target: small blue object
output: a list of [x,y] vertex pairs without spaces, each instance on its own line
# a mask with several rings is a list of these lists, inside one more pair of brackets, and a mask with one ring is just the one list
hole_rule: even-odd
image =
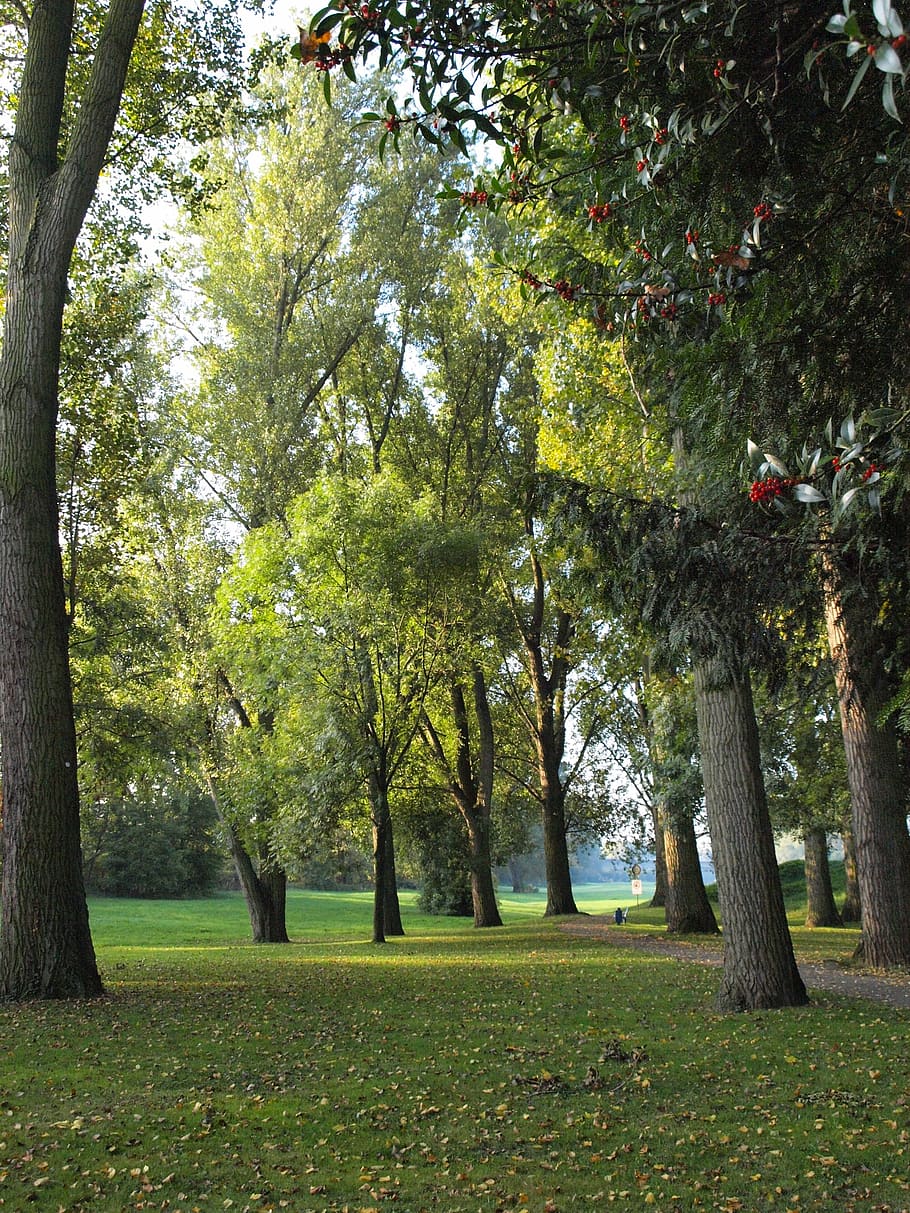
[[614,920],[616,925],[623,925],[626,920],[626,912],[621,908],[616,908],[614,915]]

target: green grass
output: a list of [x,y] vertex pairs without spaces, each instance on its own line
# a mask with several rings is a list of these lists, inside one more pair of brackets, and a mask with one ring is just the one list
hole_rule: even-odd
[[733,1017],[712,1011],[717,971],[572,937],[538,918],[540,901],[504,898],[507,927],[479,933],[461,921],[421,917],[405,897],[406,937],[379,948],[368,943],[369,896],[293,892],[289,903],[293,946],[253,947],[239,896],[184,903],[92,902],[92,922],[109,995],[99,1002],[0,1007],[0,1209],[99,1213],[144,1210],[436,1211],[442,1213],[544,1212],[652,1205],[659,1210],[910,1210],[906,1038],[910,1015],[821,995],[806,1009]]

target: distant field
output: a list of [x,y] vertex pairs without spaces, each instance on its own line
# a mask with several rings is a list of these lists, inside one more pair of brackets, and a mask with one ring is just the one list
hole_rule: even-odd
[[[144,946],[152,938],[163,944],[223,943],[249,939],[249,922],[243,897],[237,892],[204,899],[174,900],[140,900],[94,897],[89,900],[92,930],[97,945]],[[370,939],[372,926],[372,895],[368,892],[319,892],[291,889],[288,894],[288,929],[292,939],[327,937],[350,939]],[[613,913],[618,905],[630,911],[634,921],[635,901],[630,894],[628,882],[576,885],[575,896],[579,909],[590,914]],[[424,935],[473,929],[471,920],[422,915],[416,908],[417,893],[407,891],[400,894],[406,931],[415,930]],[[507,925],[531,921],[542,916],[546,902],[545,891],[524,894],[500,893],[501,914]],[[653,894],[653,884],[645,884],[640,904],[643,908]]]

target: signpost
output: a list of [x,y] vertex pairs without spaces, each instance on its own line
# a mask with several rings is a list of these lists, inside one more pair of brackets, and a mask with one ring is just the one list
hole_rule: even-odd
[[641,871],[641,867],[637,862],[630,867],[631,887],[631,891],[636,899],[636,910],[638,907],[638,900],[642,893],[643,888],[643,884],[640,878]]

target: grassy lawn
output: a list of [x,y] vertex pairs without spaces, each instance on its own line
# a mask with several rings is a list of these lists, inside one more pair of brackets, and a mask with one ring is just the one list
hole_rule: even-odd
[[[540,918],[541,898],[503,898],[505,929],[477,933],[467,923],[421,916],[404,896],[406,937],[379,948],[369,944],[369,896],[294,892],[290,900],[291,946],[251,946],[242,899],[233,895],[197,902],[92,901],[92,923],[109,997],[93,1003],[0,1007],[0,1208],[15,1210],[255,1210],[480,1213],[516,1209],[537,1213],[651,1205],[659,1210],[910,1210],[910,1103],[908,1099],[907,1014],[819,994],[807,1009],[732,1017],[713,1013],[717,971],[568,936]],[[610,912],[621,899],[598,906],[580,893],[584,907]]]

